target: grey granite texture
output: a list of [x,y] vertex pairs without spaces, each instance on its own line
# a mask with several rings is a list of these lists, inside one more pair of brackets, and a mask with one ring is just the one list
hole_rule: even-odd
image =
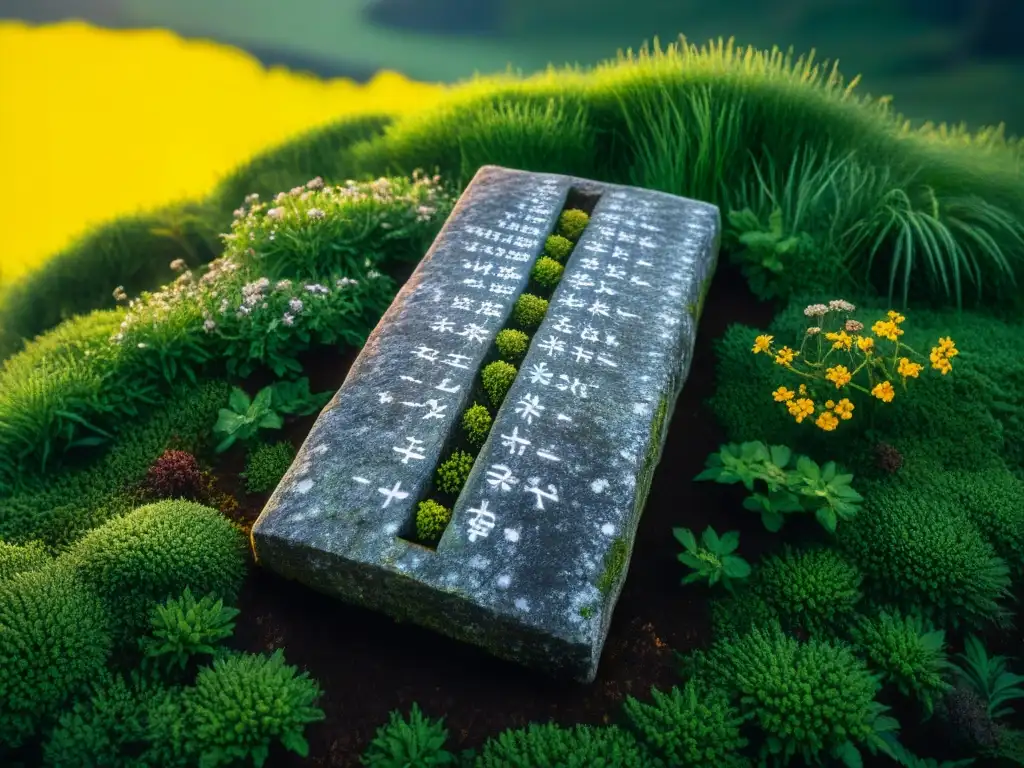
[[[549,174],[528,173],[488,166],[478,172],[425,257],[368,340],[340,390],[319,417],[291,467],[253,527],[253,544],[259,563],[318,590],[483,647],[498,656],[579,681],[592,682],[626,571],[636,529],[677,397],[687,374],[696,334],[696,309],[716,263],[721,219],[716,207],[662,193]],[[598,199],[589,224],[573,252],[544,321],[499,412],[436,550],[411,542],[416,504],[426,496],[435,467],[469,400],[478,372],[556,221],[570,190]]]

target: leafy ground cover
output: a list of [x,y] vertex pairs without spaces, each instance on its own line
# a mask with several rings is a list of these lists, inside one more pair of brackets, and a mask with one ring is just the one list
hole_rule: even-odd
[[[1015,352],[1024,318],[1015,282],[1024,256],[1020,146],[995,134],[907,133],[880,107],[851,97],[839,79],[801,63],[714,47],[642,58],[599,71],[477,85],[423,119],[399,121],[339,151],[330,168],[439,166],[443,172],[352,181],[320,176],[273,194],[255,176],[286,173],[285,160],[261,159],[219,250],[207,260],[173,259],[174,280],[148,290],[109,285],[115,306],[68,318],[7,359],[0,373],[0,750],[12,765],[289,765],[307,758],[320,765],[605,765],[929,765],[928,759],[1020,764],[1023,743],[1014,701],[1024,696],[1012,627],[1024,557],[1024,366]],[[693,368],[674,417],[595,684],[558,685],[428,633],[317,595],[247,564],[244,535],[368,333],[431,240],[468,175],[483,162],[571,172],[705,197],[723,208],[725,262],[706,296]],[[124,246],[123,261],[145,258],[145,237]],[[794,130],[783,134],[758,127],[786,114]],[[86,248],[67,264],[96,265],[100,257]]]

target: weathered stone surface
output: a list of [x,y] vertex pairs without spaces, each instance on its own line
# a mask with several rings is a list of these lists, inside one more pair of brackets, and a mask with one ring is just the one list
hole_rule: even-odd
[[[688,372],[696,330],[697,309],[717,256],[720,216],[713,206],[660,193],[564,177],[487,167],[480,170],[427,255],[369,339],[341,389],[320,416],[292,466],[252,530],[258,561],[313,588],[487,648],[496,655],[582,681],[592,681],[628,563],[637,525],[678,392]],[[415,505],[422,499],[495,335],[503,326],[570,191],[600,198],[500,411],[436,551],[411,542]]]

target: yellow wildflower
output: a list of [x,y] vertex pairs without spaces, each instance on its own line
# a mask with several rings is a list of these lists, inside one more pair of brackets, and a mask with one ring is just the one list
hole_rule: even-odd
[[752,350],[753,354],[764,353],[769,353],[772,341],[773,341],[773,336],[769,335],[758,335],[755,340]]
[[895,393],[894,389],[888,380],[877,385],[872,389],[871,394],[875,397],[887,403],[893,400]]
[[807,391],[807,387],[805,384],[801,383],[798,388],[798,393],[801,395],[806,395],[808,390]]
[[952,366],[948,359],[938,354],[933,351],[930,357],[933,369],[939,370],[942,375],[945,375],[952,371]]
[[874,338],[863,336],[857,339],[857,345],[860,350],[866,354],[872,352],[874,348]]
[[872,331],[878,336],[892,341],[896,341],[900,335],[903,335],[903,330],[899,328],[895,322],[891,321],[878,321],[872,327]]
[[800,423],[808,416],[812,415],[814,411],[814,404],[809,398],[801,398],[786,404],[790,414],[794,417],[796,422]]
[[889,319],[894,325],[898,325],[905,321],[905,317],[899,313],[895,311],[889,310],[887,315]]
[[835,415],[829,411],[823,411],[818,417],[815,423],[818,427],[825,431],[834,431],[838,425],[839,421]]
[[898,366],[898,373],[903,377],[918,378],[920,371],[924,368],[920,364],[911,362],[908,358],[905,357],[900,359]]
[[825,404],[825,408],[830,410],[834,408],[836,403],[832,400],[827,400]]
[[784,386],[781,386],[771,394],[776,402],[784,402],[793,399],[795,393]]
[[949,359],[959,354],[959,350],[955,349],[955,342],[949,337],[945,338],[940,338],[937,346],[932,348],[930,355],[930,360],[934,369],[939,370],[944,376],[952,370]]
[[849,350],[852,345],[852,338],[844,331],[826,333],[826,339],[833,342],[833,349],[839,350],[842,349]]
[[848,398],[843,398],[836,404],[834,409],[836,414],[838,414],[841,419],[848,420],[852,418],[852,413],[855,407],[853,403]]
[[775,358],[775,363],[782,365],[789,365],[798,353],[786,346],[785,346],[779,350]]
[[841,388],[850,382],[852,378],[851,374],[845,366],[839,365],[826,370],[825,379],[834,383],[837,389]]

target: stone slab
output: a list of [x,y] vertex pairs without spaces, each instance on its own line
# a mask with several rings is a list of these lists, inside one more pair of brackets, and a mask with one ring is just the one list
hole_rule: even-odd
[[[429,251],[368,340],[342,387],[322,412],[293,463],[252,529],[253,546],[259,563],[318,590],[483,647],[498,656],[583,682],[592,682],[627,568],[636,529],[674,405],[690,366],[698,309],[717,258],[721,217],[714,206],[661,193],[557,175],[530,173],[488,166],[476,174]],[[411,542],[415,506],[423,497],[496,333],[505,325],[569,193],[598,200],[513,385],[502,406],[436,550]]]

